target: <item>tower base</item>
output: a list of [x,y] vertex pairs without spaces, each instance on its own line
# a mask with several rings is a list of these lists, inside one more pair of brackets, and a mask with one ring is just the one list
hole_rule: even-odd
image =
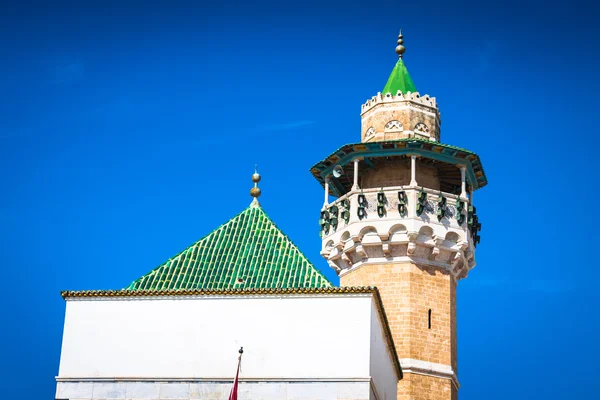
[[411,261],[385,263],[366,263],[355,269],[341,274],[340,286],[376,286],[379,290],[400,362],[405,375],[398,385],[398,399],[415,400],[457,400],[458,381],[456,375],[457,365],[456,316],[456,279],[451,272],[443,268],[415,263]]
[[397,400],[458,400],[458,391],[451,380],[410,373],[404,373],[403,379],[398,384],[398,393]]

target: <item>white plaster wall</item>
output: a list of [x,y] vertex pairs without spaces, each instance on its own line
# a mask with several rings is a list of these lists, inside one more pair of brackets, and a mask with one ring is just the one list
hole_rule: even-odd
[[[316,380],[330,378],[335,380],[369,378],[372,373],[379,373],[371,365],[372,349],[378,349],[381,343],[371,338],[374,327],[372,294],[326,296],[277,296],[177,297],[68,299],[59,374],[59,379],[75,382],[81,379],[122,378],[147,380],[151,378],[174,378],[231,379],[235,372],[238,347],[244,346],[244,351],[241,376],[246,379],[254,378]],[[377,378],[377,386],[390,384],[387,378]],[[384,361],[391,368],[391,358]]]
[[389,399],[387,400],[396,399],[397,395],[397,376],[392,357],[396,357],[389,348],[386,341],[383,328],[383,319],[373,302],[371,312],[371,334],[370,343],[371,352],[370,369],[375,389],[380,400]]

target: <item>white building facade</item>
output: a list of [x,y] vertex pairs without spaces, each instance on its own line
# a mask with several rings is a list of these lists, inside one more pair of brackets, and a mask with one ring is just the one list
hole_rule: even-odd
[[125,293],[121,291],[97,292],[65,292],[66,308],[64,335],[57,385],[56,399],[72,400],[131,399],[228,399],[237,365],[238,349],[243,346],[239,391],[239,399],[312,399],[379,400],[395,398],[398,381],[402,374],[377,290],[373,288],[332,288],[327,289],[208,292],[199,291],[154,293],[148,292]]

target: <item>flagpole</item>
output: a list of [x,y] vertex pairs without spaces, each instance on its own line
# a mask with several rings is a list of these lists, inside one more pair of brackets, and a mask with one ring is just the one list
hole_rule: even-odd
[[240,347],[239,352],[238,363],[237,370],[233,386],[230,393],[229,400],[238,400],[237,394],[238,386],[238,378],[241,365],[241,360],[243,352],[243,347]]
[[239,353],[238,360],[238,373],[240,369],[241,371],[241,361],[243,353],[243,347],[240,347],[239,351],[237,352]]

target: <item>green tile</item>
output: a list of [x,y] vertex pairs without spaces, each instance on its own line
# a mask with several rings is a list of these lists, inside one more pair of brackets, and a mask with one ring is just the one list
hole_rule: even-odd
[[382,92],[383,94],[390,93],[394,95],[400,90],[403,94],[410,92],[418,92],[414,84],[402,59],[398,59],[398,60],[388,79],[388,80]]
[[[266,288],[309,288],[332,287],[331,283],[326,279],[264,212],[261,207],[249,207],[214,231],[128,286],[126,290],[201,289]],[[243,278],[245,282],[237,282],[237,278]]]

